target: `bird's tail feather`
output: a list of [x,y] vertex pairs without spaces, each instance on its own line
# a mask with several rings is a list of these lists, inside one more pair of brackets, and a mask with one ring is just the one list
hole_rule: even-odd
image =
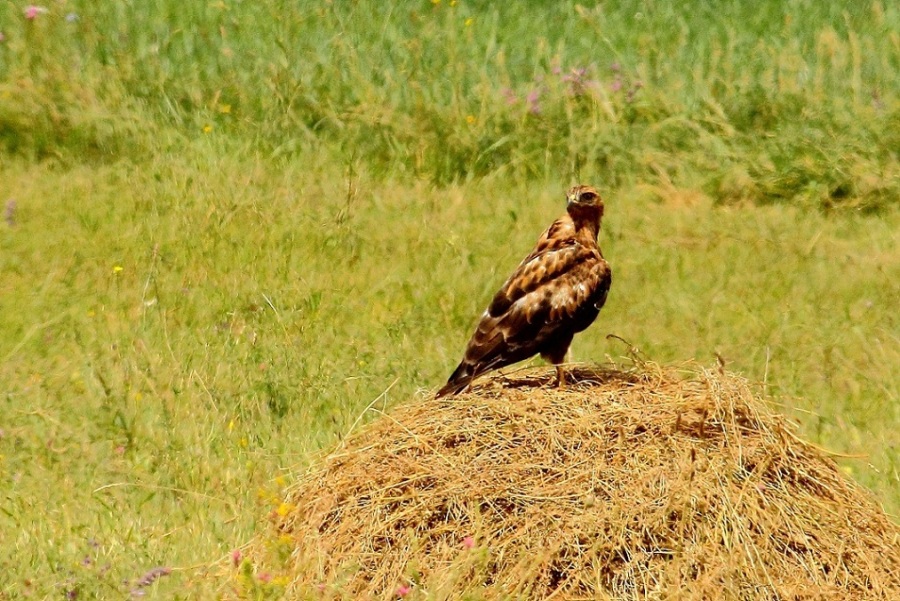
[[444,386],[436,393],[435,398],[438,398],[449,395],[456,395],[463,391],[477,375],[474,370],[474,365],[462,361],[457,367]]

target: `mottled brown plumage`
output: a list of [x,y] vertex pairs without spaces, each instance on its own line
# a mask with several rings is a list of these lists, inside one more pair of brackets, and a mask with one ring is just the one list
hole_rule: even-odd
[[567,213],[557,220],[541,235],[536,246],[496,294],[481,319],[467,346],[464,357],[445,385],[437,393],[438,397],[461,392],[479,375],[526,359],[538,353],[556,366],[559,386],[565,383],[561,365],[575,334],[584,330],[595,320],[606,299],[611,283],[611,271],[600,250],[597,240],[604,208],[602,200],[596,190],[589,186],[578,185],[567,191]]

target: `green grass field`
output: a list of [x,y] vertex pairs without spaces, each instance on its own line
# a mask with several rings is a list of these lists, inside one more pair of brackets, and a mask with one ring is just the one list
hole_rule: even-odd
[[[563,207],[563,191],[576,180],[599,186],[608,202],[601,244],[614,272],[613,292],[597,323],[572,346],[576,361],[619,359],[630,350],[613,333],[659,363],[723,358],[799,421],[803,435],[825,448],[866,457],[841,461],[848,474],[871,489],[890,513],[900,515],[900,126],[900,9],[890,3],[787,2],[730,3],[714,10],[690,3],[632,2],[593,6],[562,2],[498,8],[475,2],[348,3],[222,2],[94,3],[63,0],[29,19],[23,4],[0,4],[0,356],[0,599],[45,598],[211,598],[231,583],[203,575],[204,569],[250,539],[280,502],[280,491],[317,451],[335,443],[371,401],[410,402],[445,381],[489,297]],[[144,588],[138,581],[157,565],[173,569]],[[278,597],[278,581],[253,592]]]

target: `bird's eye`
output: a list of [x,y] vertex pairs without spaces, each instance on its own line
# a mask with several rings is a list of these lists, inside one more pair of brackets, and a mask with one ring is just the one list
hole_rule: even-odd
[[586,191],[587,192],[583,192],[580,196],[580,200],[583,202],[589,202],[595,200],[597,196],[596,194],[592,192]]

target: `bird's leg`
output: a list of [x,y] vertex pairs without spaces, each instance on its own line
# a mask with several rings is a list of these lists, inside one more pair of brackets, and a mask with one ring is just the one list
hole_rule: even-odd
[[565,375],[563,365],[565,363],[568,352],[568,346],[570,341],[563,345],[557,346],[549,349],[541,353],[541,357],[555,366],[557,375],[556,382],[556,388],[561,389],[566,387]]
[[556,386],[560,389],[564,389],[566,385],[565,376],[564,370],[562,365],[556,364],[557,379]]

